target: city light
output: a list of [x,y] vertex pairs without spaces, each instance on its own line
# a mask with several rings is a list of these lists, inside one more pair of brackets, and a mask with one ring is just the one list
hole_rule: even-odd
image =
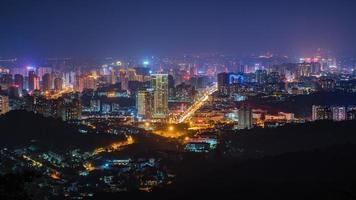
[[305,199],[310,196],[316,199],[342,199],[355,197],[356,169],[356,54],[355,37],[356,1],[339,2],[290,0],[285,2],[256,0],[245,1],[213,1],[199,0],[183,2],[179,0],[162,1],[83,1],[44,2],[0,1],[1,24],[0,55],[0,199],[112,199],[143,197],[154,199],[191,199],[198,194],[201,199],[218,195],[222,198],[237,197],[244,199]]
[[146,66],[150,64],[151,63],[147,60],[144,60],[143,63],[144,66]]
[[26,69],[29,71],[33,71],[37,69],[33,66],[29,65],[30,66],[26,66]]

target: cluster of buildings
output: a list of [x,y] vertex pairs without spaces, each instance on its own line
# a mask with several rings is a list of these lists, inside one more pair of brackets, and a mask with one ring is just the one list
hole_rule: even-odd
[[217,134],[209,133],[206,133],[191,137],[185,137],[183,142],[184,146],[184,150],[188,152],[202,153],[206,153],[212,151],[216,149],[218,144],[218,139],[216,135]]
[[[319,49],[316,56],[296,60],[283,56],[275,56],[271,54],[239,59],[235,57],[220,55],[188,56],[163,58],[153,57],[146,59],[142,62],[136,59],[106,59],[99,64],[84,66],[72,64],[66,64],[69,60],[60,61],[56,60],[55,65],[48,60],[41,66],[18,67],[15,63],[13,67],[0,67],[0,110],[2,114],[14,109],[25,109],[51,116],[59,117],[65,120],[91,116],[114,116],[119,115],[132,116],[139,121],[167,122],[173,115],[177,116],[187,110],[204,96],[206,89],[216,82],[217,86],[217,93],[213,97],[215,102],[223,102],[227,104],[244,101],[253,96],[278,96],[282,99],[286,96],[293,95],[308,94],[319,91],[331,91],[356,92],[356,81],[355,64],[343,64],[332,57],[324,55]],[[214,119],[219,117],[212,109],[210,114],[204,114],[204,109],[196,113]],[[243,119],[247,117],[241,117],[239,128],[251,127],[249,120],[245,123]],[[271,121],[284,118],[279,116],[265,119]],[[56,112],[59,108],[64,111]]]
[[304,94],[308,94],[315,91],[329,91],[340,90],[348,92],[356,92],[355,69],[355,63],[348,63],[346,67],[342,62],[338,63],[334,57],[323,55],[319,49],[315,57],[301,58],[298,60],[293,60],[285,58],[280,60],[270,55],[261,56],[250,61],[256,64],[250,63],[246,65],[242,64],[242,68],[237,67],[235,70],[227,70],[217,75],[218,88],[219,94],[226,97],[233,97],[237,94],[255,95],[260,94],[290,94],[295,95]]
[[151,88],[146,88],[148,89],[138,91],[137,98],[137,110],[138,116],[143,118],[148,119],[167,120],[168,114],[168,78],[168,74],[153,74],[151,77]]
[[356,106],[329,106],[313,105],[312,108],[312,121],[321,120],[331,120],[336,121],[355,120],[356,118]]
[[83,151],[79,149],[70,149],[66,151],[56,151],[46,148],[45,145],[35,144],[30,144],[23,147],[12,149],[0,149],[1,158],[0,167],[0,174],[25,171],[29,169],[37,173],[43,175],[37,178],[34,178],[28,186],[32,189],[32,193],[39,193],[49,199],[55,198],[67,198],[80,199],[93,196],[98,192],[111,192],[134,191],[139,190],[148,192],[157,187],[172,183],[175,176],[169,168],[161,159],[153,157],[145,157],[133,158],[122,156],[115,156],[107,154],[96,156],[91,152]]
[[34,94],[31,96],[25,96],[24,104],[22,108],[28,111],[41,114],[47,117],[52,117],[62,119],[63,121],[74,120],[81,120],[82,107],[81,102],[79,97],[75,95],[64,95],[58,98],[54,99],[49,99],[45,97],[38,94]]
[[9,90],[12,92],[8,92],[13,96],[18,97],[22,96],[24,91],[31,92],[37,90],[47,91],[52,90],[62,90],[63,86],[63,77],[59,73],[55,72],[52,68],[48,67],[36,67],[28,66],[19,68],[16,67],[11,69],[5,70],[1,70],[0,74],[0,86],[2,90]]
[[[77,126],[80,133],[85,134],[137,135],[149,132],[175,138],[183,145],[182,151],[204,153],[215,151],[219,144],[219,131],[228,130],[237,133],[241,130],[256,127],[275,127],[290,123],[301,123],[311,119],[296,117],[294,113],[277,110],[260,109],[258,105],[249,105],[247,100],[254,98],[260,100],[288,101],[288,97],[326,91],[341,91],[347,93],[356,93],[356,63],[345,69],[333,58],[318,56],[294,61],[286,57],[279,57],[271,55],[264,55],[244,60],[220,55],[189,56],[166,58],[149,58],[143,62],[130,59],[109,59],[93,66],[75,66],[21,67],[0,67],[0,116],[12,110],[21,109],[61,119]],[[115,143],[113,146],[84,152],[80,149],[73,149],[60,153],[31,145],[15,150],[4,149],[0,151],[4,164],[0,165],[0,171],[15,165],[35,169],[46,176],[45,187],[50,188],[50,196],[63,195],[75,198],[81,198],[94,195],[92,191],[107,191],[112,192],[136,190],[150,191],[155,187],[172,183],[174,176],[158,157],[133,158],[129,156],[119,157],[109,153],[120,149]],[[329,106],[313,105],[311,120],[330,120],[339,121],[356,119],[356,106]]]

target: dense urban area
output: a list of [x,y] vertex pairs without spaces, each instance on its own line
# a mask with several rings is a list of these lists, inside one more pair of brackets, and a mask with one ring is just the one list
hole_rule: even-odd
[[[220,162],[230,159],[254,159],[280,155],[284,153],[310,150],[327,146],[355,142],[356,137],[349,132],[348,128],[355,128],[356,110],[356,58],[336,58],[319,49],[315,54],[304,58],[295,58],[267,53],[259,56],[239,57],[217,54],[188,55],[173,57],[115,58],[80,61],[68,58],[46,58],[33,63],[16,58],[0,60],[0,115],[1,144],[0,175],[30,177],[23,186],[25,192],[17,194],[23,199],[33,197],[37,199],[75,199],[104,197],[100,195],[132,192],[147,193],[163,190],[177,184],[182,184],[182,179],[195,176],[191,170],[201,167],[204,171]],[[329,140],[323,139],[324,135],[330,131]],[[333,134],[340,131],[343,136]]]

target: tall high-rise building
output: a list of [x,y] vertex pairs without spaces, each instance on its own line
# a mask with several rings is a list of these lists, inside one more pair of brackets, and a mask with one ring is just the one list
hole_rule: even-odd
[[328,78],[323,78],[323,77],[319,80],[319,84],[322,89],[327,91],[332,90],[334,90],[336,85],[336,81],[334,79]]
[[33,82],[33,83],[34,88],[32,89],[36,90],[40,90],[40,77],[36,76],[35,75]]
[[134,68],[128,68],[127,71],[128,80],[131,81],[136,81],[136,74],[137,76],[136,71]]
[[116,70],[114,69],[111,70],[110,83],[112,84],[116,84],[117,80]]
[[265,70],[256,70],[255,74],[256,78],[256,82],[261,85],[266,84],[267,82],[267,71]]
[[7,113],[9,110],[9,98],[6,96],[0,95],[0,115]]
[[222,72],[224,73],[220,73],[217,75],[218,83],[218,91],[220,95],[228,95],[229,92],[228,91],[229,80],[228,79],[228,73]]
[[53,80],[52,82],[53,78],[52,80],[52,74],[48,73],[47,73],[43,75],[42,79],[42,83],[43,87],[42,87],[44,91],[50,90],[54,87],[52,87],[53,83],[52,84]]
[[12,85],[8,88],[8,94],[9,98],[18,98],[22,96],[22,91],[20,90],[19,89],[18,85],[14,85],[16,84]]
[[76,77],[77,77],[75,72],[73,71],[69,71],[71,72],[66,72],[64,73],[62,78],[64,82],[65,85],[71,85],[75,86],[76,82]]
[[83,83],[84,89],[90,89],[95,91],[97,88],[97,79],[95,77],[91,76],[85,76],[83,80]]
[[270,84],[277,84],[281,82],[281,78],[278,72],[270,72],[267,77],[267,83]]
[[152,115],[152,107],[153,99],[152,90],[148,90],[142,90],[138,91],[137,96],[137,103],[136,101],[137,112],[138,116],[143,118],[144,119],[151,119]]
[[29,71],[28,82],[28,89],[31,91],[35,90],[39,90],[40,88],[40,80],[38,76],[36,75],[34,71]]
[[24,79],[22,75],[20,74],[15,74],[14,77],[14,84],[18,86],[18,87],[21,92],[24,88]]
[[227,73],[223,72],[218,74],[218,91],[220,95],[230,95],[234,93],[237,89],[239,84],[243,83],[244,79],[242,75],[233,73]]
[[174,77],[172,75],[168,75],[168,91],[169,99],[174,99],[175,97],[175,86]]
[[151,77],[151,86],[153,90],[153,118],[160,119],[165,119],[168,115],[168,74],[152,74]]
[[63,79],[59,77],[58,77],[54,79],[54,89],[58,91],[62,90],[63,88]]
[[38,67],[37,69],[37,73],[38,77],[42,78],[43,81],[43,79],[45,74],[51,74],[52,72],[52,68],[48,67]]
[[321,72],[321,64],[318,62],[315,62],[311,63],[311,71],[312,75],[319,75]]
[[129,80],[127,75],[126,70],[122,69],[120,69],[119,74],[119,80],[121,84],[121,90],[125,90],[124,91],[128,90],[129,86],[128,88],[128,82]]
[[333,106],[335,107],[331,107],[332,115],[332,119],[335,121],[342,121],[346,120],[346,114],[347,116],[346,109],[346,108],[342,106]]
[[252,110],[249,108],[243,107],[238,110],[238,124],[237,128],[240,129],[251,129],[252,127]]
[[325,106],[313,105],[312,108],[312,119],[313,121],[320,120],[331,120],[332,118],[332,113],[329,107]]
[[77,120],[81,118],[81,114],[82,110],[81,101],[78,99],[72,99],[70,100],[65,100],[65,101],[62,107],[63,110],[61,112],[61,117],[63,121],[72,120]]
[[347,120],[356,120],[356,106],[348,106],[347,109]]
[[13,78],[12,74],[5,73],[1,73],[3,74],[0,74],[0,85],[6,88],[8,88],[13,82]]
[[305,77],[309,77],[311,75],[312,69],[311,63],[305,62],[301,63],[298,66],[297,72],[297,76],[298,78]]
[[82,92],[84,88],[84,78],[82,76],[78,75],[76,75],[75,78],[74,87],[74,91],[78,92]]

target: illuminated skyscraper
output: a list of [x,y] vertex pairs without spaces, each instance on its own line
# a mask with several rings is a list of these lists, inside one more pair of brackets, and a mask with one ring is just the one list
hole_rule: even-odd
[[218,91],[220,95],[230,95],[236,91],[238,87],[238,85],[244,82],[244,79],[242,75],[233,73],[228,73],[222,72],[224,73],[220,73],[217,75],[218,81]]
[[150,119],[152,116],[152,107],[153,99],[152,90],[139,90],[137,94],[137,103],[136,101],[137,112],[138,116],[143,118],[144,119]]
[[52,81],[53,83],[52,79],[52,75],[49,73],[47,73],[43,75],[42,80],[43,89],[44,91],[51,90],[52,88],[52,84],[53,86]]
[[329,107],[325,106],[313,105],[312,108],[312,119],[313,121],[320,120],[328,120],[332,119],[332,113]]
[[82,92],[84,88],[84,78],[81,76],[80,75],[76,75],[75,78],[74,91],[78,92]]
[[117,80],[116,70],[114,69],[111,70],[110,83],[112,84],[116,84]]
[[356,120],[356,106],[348,106],[347,109],[347,120]]
[[228,73],[222,72],[224,73],[220,73],[217,75],[218,83],[218,90],[220,95],[228,95],[228,85],[229,87]]
[[42,78],[43,81],[43,79],[45,74],[51,74],[52,72],[52,68],[46,67],[38,67],[37,69],[37,73],[38,77]]
[[332,114],[332,119],[335,121],[342,121],[346,120],[346,108],[342,106],[336,106],[331,108]]
[[121,85],[121,90],[126,90],[124,91],[128,90],[128,77],[126,71],[127,70],[121,69],[120,69],[119,73],[119,77]]
[[128,80],[131,81],[136,81],[137,77],[135,76],[137,76],[136,71],[136,69],[134,68],[128,68],[127,71]]
[[6,74],[0,74],[0,85],[5,88],[7,88],[13,83],[13,79],[12,74],[4,73]]
[[71,85],[75,86],[76,77],[76,73],[72,71],[70,72],[66,72],[63,74],[63,78],[62,78],[65,85]]
[[64,89],[63,88],[63,79],[58,77],[54,79],[54,89],[59,91],[60,90]]
[[62,114],[62,120],[66,121],[69,120],[78,120],[81,118],[81,114],[82,110],[81,107],[81,103],[79,99],[72,99],[71,101],[67,101],[64,103],[63,110],[61,114]]
[[174,99],[175,97],[175,84],[174,77],[172,75],[168,75],[168,91],[169,99]]
[[267,71],[265,70],[256,70],[255,74],[256,76],[256,82],[261,85],[266,84],[267,82]]
[[18,85],[14,85],[16,84],[12,85],[8,88],[8,94],[9,98],[17,98],[22,96],[22,91],[20,91]]
[[84,89],[90,89],[95,91],[97,88],[97,79],[95,77],[91,76],[85,76],[83,80]]
[[4,96],[0,95],[0,115],[7,113],[9,110],[9,100],[7,96]]
[[151,86],[153,89],[153,118],[160,119],[165,119],[168,115],[168,74],[152,74],[151,77]]
[[36,75],[33,80],[33,87],[34,85],[33,90],[39,90],[40,88],[40,78]]
[[30,71],[29,73],[28,82],[28,86],[30,91],[37,90],[41,89],[40,88],[40,80],[38,76],[36,75],[34,71]]
[[298,80],[299,79],[302,77],[309,77],[311,75],[312,69],[311,63],[306,62],[302,62],[304,63],[300,63],[298,66],[297,73]]
[[328,91],[334,90],[335,89],[336,81],[334,79],[328,78],[323,78],[323,77],[319,80],[319,84],[322,89]]
[[35,71],[29,71],[28,76],[28,88],[29,90],[33,90],[34,86],[34,82],[33,84],[34,80],[35,75],[36,77]]
[[248,129],[252,128],[252,110],[250,108],[246,108],[244,107],[238,110],[238,129]]
[[18,87],[21,92],[24,88],[24,79],[22,75],[20,74],[15,74],[14,79],[14,84],[18,86]]

